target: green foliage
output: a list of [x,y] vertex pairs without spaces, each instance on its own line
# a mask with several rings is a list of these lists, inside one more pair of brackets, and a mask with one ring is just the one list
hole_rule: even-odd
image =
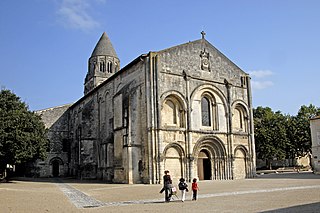
[[285,124],[287,121],[287,117],[283,115],[279,112],[274,112],[269,108],[258,107],[258,108],[253,110],[254,117],[255,133],[256,148],[257,158],[264,159],[268,161],[269,167],[271,166],[270,162],[275,158],[280,159],[284,159],[286,155],[285,149],[288,143],[286,132]]
[[311,137],[310,122],[310,118],[320,114],[320,108],[315,107],[315,106],[311,104],[308,106],[303,105],[299,110],[297,116],[291,116],[290,119],[288,127],[288,136],[290,140],[291,149],[290,150],[293,155],[300,156],[308,152],[311,152]]
[[274,113],[269,107],[258,107],[253,110],[254,117],[255,135],[256,148],[257,158],[264,159],[268,162],[270,169],[271,167],[271,163],[274,158],[278,159],[293,158],[297,156],[301,156],[311,151],[311,138],[310,125],[309,121],[311,117],[315,116],[320,114],[320,109],[312,105],[307,106],[303,105],[296,116],[284,115],[279,111]]
[[26,162],[40,158],[44,158],[46,153],[47,143],[45,126],[41,120],[40,116],[30,111],[25,103],[21,102],[20,98],[8,90],[1,90],[0,93],[0,170],[3,169],[6,164],[17,164]]

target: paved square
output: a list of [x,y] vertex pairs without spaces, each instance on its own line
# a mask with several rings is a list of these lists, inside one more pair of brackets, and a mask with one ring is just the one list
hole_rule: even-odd
[[320,176],[308,172],[298,174],[294,173],[272,174],[265,175],[252,179],[228,181],[199,181],[199,199],[196,201],[191,201],[191,192],[187,193],[186,202],[182,202],[176,197],[171,203],[164,203],[164,194],[160,194],[161,185],[143,185],[107,184],[99,182],[85,181],[70,179],[16,179],[9,183],[0,183],[0,200],[1,212],[118,212],[162,212],[166,211],[175,212],[320,212]]

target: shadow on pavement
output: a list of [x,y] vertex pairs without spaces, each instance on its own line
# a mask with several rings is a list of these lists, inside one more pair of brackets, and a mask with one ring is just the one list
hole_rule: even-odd
[[299,172],[301,173],[293,172],[289,172],[285,173],[274,173],[259,175],[256,177],[259,179],[320,179],[320,175],[313,174],[312,172]]
[[319,212],[320,208],[320,202],[316,202],[318,203],[313,203],[309,204],[301,205],[285,208],[279,209],[268,211],[264,211],[261,213],[299,213],[303,212],[304,213]]
[[[82,180],[74,178],[70,178],[66,177],[62,178],[42,178],[22,177],[11,177],[9,183],[14,183],[14,181],[36,182],[42,182],[55,183],[59,182],[75,184],[100,184],[121,185],[129,185],[127,184],[115,183],[111,183],[101,180]],[[320,175],[313,174],[312,172],[299,172],[301,173],[293,172],[285,172],[283,173],[277,173],[261,174],[256,176],[255,178],[260,179],[320,179]],[[138,185],[150,185],[148,184],[135,184]],[[214,182],[216,180],[210,180]],[[1,184],[6,182],[0,182]]]
[[104,181],[100,180],[83,180],[72,178],[58,178],[60,177],[54,178],[42,178],[24,177],[12,177],[10,180],[10,182],[15,181],[34,182],[53,183],[66,183],[85,184],[89,184],[87,183],[94,184],[114,184],[112,183],[108,183]]

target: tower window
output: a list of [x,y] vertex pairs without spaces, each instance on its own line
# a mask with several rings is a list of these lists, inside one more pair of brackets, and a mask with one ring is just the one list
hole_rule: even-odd
[[108,73],[112,73],[112,62],[109,61],[107,64],[107,71]]
[[106,66],[104,61],[100,62],[100,70],[101,72],[105,72],[106,70]]
[[241,80],[241,87],[245,87],[246,85],[246,77],[242,76],[240,80]]

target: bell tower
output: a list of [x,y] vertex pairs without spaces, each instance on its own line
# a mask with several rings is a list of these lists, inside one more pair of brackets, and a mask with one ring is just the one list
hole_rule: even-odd
[[88,61],[88,70],[87,74],[85,78],[84,87],[84,93],[85,95],[106,80],[112,75],[116,72],[120,70],[120,61],[115,51],[109,38],[105,32],[104,32],[100,38],[93,51]]

